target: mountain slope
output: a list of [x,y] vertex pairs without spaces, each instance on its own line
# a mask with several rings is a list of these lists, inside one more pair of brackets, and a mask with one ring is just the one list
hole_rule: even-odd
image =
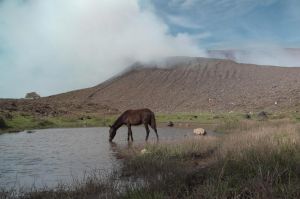
[[63,104],[66,103],[80,104],[83,106],[88,104],[105,105],[122,111],[128,109],[147,107],[159,112],[182,112],[215,111],[251,111],[265,109],[274,110],[297,107],[300,101],[300,68],[291,68],[267,66],[260,66],[248,64],[239,64],[232,61],[225,60],[198,58],[188,58],[174,58],[160,64],[162,68],[158,68],[158,64],[137,65],[131,70],[115,78],[94,87],[62,94],[41,99],[41,101],[52,103],[54,102]]

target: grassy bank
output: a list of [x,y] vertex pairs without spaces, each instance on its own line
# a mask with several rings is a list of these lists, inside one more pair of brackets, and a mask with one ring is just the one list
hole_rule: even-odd
[[4,119],[6,127],[1,129],[0,132],[16,132],[26,130],[38,129],[51,128],[65,128],[86,127],[107,126],[115,120],[116,116],[98,116],[94,115],[90,116],[82,115],[72,116],[50,117],[36,117],[31,115],[20,113],[13,113],[11,119]]
[[300,143],[299,126],[294,124],[282,124],[276,127],[268,126],[250,129],[218,138],[200,138],[197,140],[188,140],[182,143],[177,143],[146,146],[147,153],[140,155],[130,152],[128,156],[130,161],[123,167],[123,172],[129,173],[144,180],[146,185],[133,190],[133,194],[142,192],[150,195],[155,192],[162,196],[161,198],[300,198]]
[[[1,123],[6,123],[4,124],[0,124],[0,132],[16,132],[25,130],[49,128],[59,128],[88,127],[107,126],[113,123],[118,116],[119,115],[108,115],[106,116],[94,114],[84,115],[86,114],[80,115],[50,117],[39,117],[24,113],[14,112],[9,114],[9,117],[0,114]],[[197,113],[193,114],[189,113],[163,114],[156,114],[156,119],[158,123],[165,126],[167,122],[172,121],[177,126],[182,127],[203,124],[216,124],[216,129],[212,129],[220,132],[226,132],[237,126],[241,125],[240,123],[247,121],[255,121],[253,122],[263,120],[257,116],[257,113],[251,114],[249,119],[245,113],[226,113],[228,112],[212,113],[204,112],[202,113]],[[288,120],[289,121],[300,121],[300,114],[295,112],[281,113],[268,114],[268,121]]]
[[[240,126],[231,127],[231,132],[224,136],[214,137],[197,137],[182,141],[153,144],[144,144],[125,149],[119,149],[120,156],[124,157],[122,169],[112,175],[104,181],[98,175],[94,175],[72,186],[63,186],[50,190],[33,190],[29,193],[21,195],[20,198],[36,199],[41,198],[296,198],[300,198],[300,126],[295,122],[282,122],[276,123],[269,122],[255,123],[249,122]],[[8,198],[13,195],[13,191],[2,192],[2,198]]]

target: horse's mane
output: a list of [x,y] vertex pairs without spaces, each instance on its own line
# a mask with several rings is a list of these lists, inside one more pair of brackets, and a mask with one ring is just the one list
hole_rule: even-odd
[[118,127],[122,124],[123,124],[123,119],[125,118],[123,118],[125,114],[127,111],[123,112],[125,113],[122,113],[112,125],[112,126],[117,128]]

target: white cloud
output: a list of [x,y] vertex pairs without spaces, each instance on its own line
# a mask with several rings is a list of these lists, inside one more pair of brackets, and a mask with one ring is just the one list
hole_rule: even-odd
[[299,55],[300,51],[296,49],[297,50],[289,49],[285,49],[277,45],[273,44],[269,44],[265,43],[266,44],[255,44],[249,45],[241,50],[236,52],[234,55],[237,62],[264,65],[281,66],[298,67],[300,66],[299,62],[300,60]]
[[195,22],[192,21],[186,18],[181,16],[169,15],[168,14],[167,19],[174,25],[180,26],[182,27],[194,29],[198,29],[203,28],[200,25]]
[[182,55],[197,56],[204,56],[203,52],[198,46],[195,39],[187,33],[174,36],[168,34],[168,26],[153,14],[151,10],[140,9],[137,0],[120,1],[116,0],[56,0],[28,1],[21,3],[16,0],[6,0],[0,6],[0,51],[2,47],[0,68],[5,70],[1,73],[0,78],[5,79],[5,84],[0,85],[1,97],[22,97],[26,91],[36,90],[43,95],[52,94],[73,89],[95,85],[124,69],[128,65],[136,61],[148,61],[157,57]]
[[265,1],[257,0],[171,0],[169,3],[170,7],[178,9],[182,13],[189,17],[191,23],[196,25],[204,23],[208,21],[211,23],[220,23],[229,19],[232,19],[236,17],[240,17],[250,12],[259,6],[265,6],[270,5],[280,0],[263,0]]

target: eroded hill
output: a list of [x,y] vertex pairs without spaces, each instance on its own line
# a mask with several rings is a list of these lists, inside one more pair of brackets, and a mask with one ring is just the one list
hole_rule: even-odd
[[[37,106],[48,106],[59,114],[82,111],[105,113],[113,113],[129,109],[147,107],[157,112],[189,112],[212,111],[243,111],[297,109],[300,101],[300,68],[266,66],[262,66],[247,64],[239,64],[233,61],[216,59],[197,58],[178,57],[168,59],[164,62],[148,64],[137,64],[130,70],[120,75],[94,87],[70,92],[34,100],[21,101],[19,100],[13,102],[23,108],[30,105],[33,109]],[[1,106],[3,109],[3,103],[9,103],[4,100]]]

